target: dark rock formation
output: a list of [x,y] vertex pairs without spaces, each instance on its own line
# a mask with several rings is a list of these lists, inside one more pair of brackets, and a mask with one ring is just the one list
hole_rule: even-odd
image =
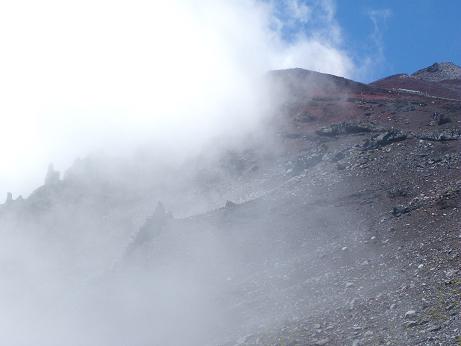
[[53,164],[50,164],[48,167],[47,173],[46,175],[44,184],[47,185],[53,185],[59,182],[60,180],[60,175],[59,171],[54,170],[54,168]]
[[447,116],[444,114],[436,112],[434,112],[432,116],[432,120],[430,124],[431,125],[443,125],[451,122],[451,119]]
[[342,122],[343,123],[329,125],[331,126],[324,127],[316,131],[317,134],[323,136],[336,136],[356,133],[360,133],[375,132],[380,130],[372,124],[366,123]]
[[417,138],[432,141],[440,141],[457,140],[461,138],[461,129],[455,128],[449,128],[451,129],[446,129],[429,132],[424,132],[416,135]]
[[146,221],[141,227],[132,239],[131,243],[128,246],[125,257],[128,258],[144,245],[148,244],[161,234],[162,231],[167,222],[171,218],[171,214],[167,213],[164,206],[162,202],[158,202],[158,203],[154,212]]
[[405,205],[399,205],[394,207],[392,213],[393,215],[397,217],[410,212],[419,208],[423,205],[421,201],[418,199],[414,199],[416,200],[412,200],[409,204]]
[[9,204],[13,202],[13,197],[11,192],[7,192],[7,194],[5,204]]
[[229,200],[227,200],[224,207],[225,208],[227,209],[236,207],[237,205],[237,204]]
[[378,135],[376,135],[366,140],[362,147],[365,150],[376,149],[387,145],[396,142],[404,140],[407,138],[407,134],[406,134],[401,131],[397,129],[391,129],[387,131]]
[[437,82],[445,80],[457,79],[461,79],[461,67],[458,66],[451,62],[442,62],[440,63],[435,63],[432,65],[423,69],[417,71],[411,75],[412,77],[428,81]]

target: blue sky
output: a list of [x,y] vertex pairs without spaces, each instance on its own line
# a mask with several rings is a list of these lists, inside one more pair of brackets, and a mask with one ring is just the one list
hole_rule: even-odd
[[[389,75],[404,72],[409,73],[438,61],[451,61],[461,66],[461,0],[390,0],[386,1],[370,0],[336,0],[336,19],[342,29],[345,47],[351,54],[358,64],[366,56],[371,56],[376,62],[373,69],[365,79],[375,79]],[[374,27],[373,18],[377,23]]]

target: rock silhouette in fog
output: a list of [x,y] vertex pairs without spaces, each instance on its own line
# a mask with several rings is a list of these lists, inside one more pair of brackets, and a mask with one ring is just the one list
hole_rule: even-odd
[[60,180],[60,174],[58,170],[57,172],[54,168],[53,164],[49,164],[45,178],[44,184],[47,185],[52,185],[57,184]]

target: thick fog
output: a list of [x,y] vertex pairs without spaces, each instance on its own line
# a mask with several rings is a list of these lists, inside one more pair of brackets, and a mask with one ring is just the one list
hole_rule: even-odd
[[[4,130],[1,138],[0,193],[13,192],[13,200],[20,194],[30,198],[4,204],[0,217],[0,343],[10,345],[188,345],[217,344],[249,329],[274,322],[264,311],[243,308],[246,302],[238,302],[242,281],[266,299],[272,310],[284,300],[275,287],[257,287],[258,278],[252,278],[252,271],[282,259],[291,246],[283,236],[264,238],[263,232],[274,232],[269,219],[261,218],[273,204],[261,204],[238,216],[247,223],[241,227],[224,217],[192,216],[222,208],[228,198],[236,202],[250,201],[284,180],[257,177],[253,170],[267,168],[268,176],[277,177],[272,160],[277,154],[277,138],[268,119],[285,94],[279,89],[268,91],[268,70],[300,67],[342,76],[352,76],[357,72],[349,53],[344,48],[333,1],[266,1],[81,1],[73,3],[49,0],[4,2],[0,6],[0,95],[0,112]],[[51,168],[46,185],[42,182],[49,162],[62,172],[60,177]],[[157,238],[144,240],[143,227],[158,231]],[[161,206],[153,213],[158,200],[165,204],[166,212]],[[244,181],[238,178],[243,171],[249,178]],[[266,264],[267,254],[274,255]],[[291,312],[287,307],[280,316]]]
[[1,156],[0,193],[13,192],[14,196],[28,194],[40,183],[50,161],[61,170],[67,169],[76,157],[84,157],[94,151],[125,154],[140,146],[159,146],[179,154],[196,150],[211,138],[226,133],[242,133],[254,126],[260,116],[261,88],[256,86],[260,77],[270,69],[301,67],[343,76],[353,76],[355,69],[350,57],[344,49],[339,25],[335,21],[334,2],[313,2],[309,5],[299,1],[276,2],[266,1],[136,1],[132,2],[82,1],[73,4],[56,1],[26,1],[2,2],[0,6],[0,90],[2,97],[0,112],[5,129],[0,139]]

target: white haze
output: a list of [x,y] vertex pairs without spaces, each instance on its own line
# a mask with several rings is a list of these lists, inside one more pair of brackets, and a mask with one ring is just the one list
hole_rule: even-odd
[[[3,131],[0,137],[0,193],[27,194],[40,185],[48,163],[53,161],[60,170],[68,168],[74,159],[96,151],[124,155],[139,147],[169,148],[171,155],[187,155],[198,150],[212,138],[225,134],[245,133],[255,127],[262,115],[260,105],[264,103],[257,81],[268,69],[299,67],[350,77],[354,72],[354,66],[349,56],[342,48],[341,30],[335,20],[334,2],[328,1],[222,1],[210,0],[126,1],[84,0],[74,2],[46,0],[42,1],[0,1],[0,113]],[[314,19],[316,24],[310,32],[302,29]]]
[[[262,315],[251,310],[250,317],[242,314],[241,307],[229,309],[227,298],[235,296],[233,278],[251,277],[253,268],[246,266],[249,254],[257,263],[267,256],[272,263],[284,258],[284,234],[274,227],[272,236],[267,236],[270,225],[258,221],[258,216],[267,214],[264,209],[251,211],[250,225],[228,223],[225,230],[199,220],[178,219],[141,257],[142,265],[130,267],[123,260],[131,236],[152,212],[152,200],[161,199],[169,207],[183,198],[191,210],[201,206],[196,194],[191,195],[194,167],[156,173],[164,178],[166,189],[149,189],[142,184],[157,179],[150,168],[156,161],[146,163],[146,174],[137,164],[138,153],[151,150],[163,158],[181,160],[203,151],[221,151],[225,137],[236,138],[258,128],[273,100],[265,94],[261,79],[269,69],[300,67],[350,77],[356,72],[352,60],[343,49],[341,30],[335,19],[334,3],[330,1],[223,1],[211,0],[125,1],[19,1],[0,2],[0,113],[3,129],[0,139],[0,193],[28,194],[41,184],[48,162],[54,162],[58,169],[66,170],[75,159],[97,152],[96,164],[107,181],[113,172],[117,184],[105,184],[90,174],[79,183],[48,185],[27,201],[7,204],[0,214],[0,343],[14,346],[86,345],[202,345],[204,341],[233,337],[232,330],[261,324]],[[138,172],[127,179],[106,156],[126,156],[124,170]],[[268,303],[284,301],[275,288],[261,287]],[[147,195],[146,200],[124,194],[134,185]]]

